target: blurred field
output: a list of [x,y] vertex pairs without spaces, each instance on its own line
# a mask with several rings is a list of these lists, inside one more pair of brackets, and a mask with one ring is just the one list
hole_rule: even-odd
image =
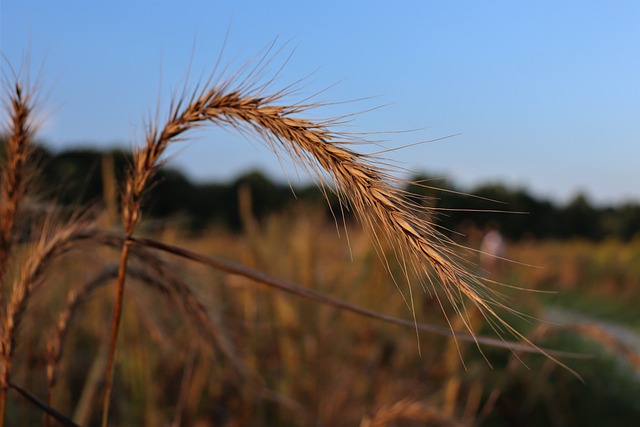
[[[640,205],[594,209],[582,195],[562,209],[499,185],[486,186],[473,201],[499,200],[512,211],[532,212],[528,217],[470,204],[453,188],[435,191],[424,178],[407,182],[385,170],[386,159],[352,151],[354,140],[331,129],[335,121],[302,118],[317,104],[279,102],[297,92],[295,86],[268,94],[272,84],[257,84],[270,60],[267,53],[255,66],[226,77],[172,101],[166,123],[149,125],[143,143],[130,154],[74,152],[45,168],[47,154],[35,145],[34,99],[28,85],[7,84],[7,113],[0,165],[0,426],[142,426],[565,426],[636,426],[640,416],[640,236]],[[242,133],[249,132],[320,180],[320,188],[285,197],[290,191],[255,173],[228,185],[192,185],[178,173],[164,170],[168,145],[182,141],[188,131],[206,124],[227,125]],[[483,259],[483,236],[499,244],[498,227],[512,240],[489,263]],[[590,241],[550,238],[580,236]]]
[[[191,425],[195,426],[276,425],[340,426],[369,425],[599,426],[603,425],[632,426],[640,417],[640,367],[638,363],[640,326],[637,304],[640,294],[640,239],[627,243],[607,241],[601,243],[524,241],[507,245],[507,257],[536,267],[504,262],[491,276],[497,281],[530,289],[558,291],[554,295],[507,289],[511,306],[537,318],[550,319],[562,309],[564,325],[512,319],[520,330],[544,347],[588,354],[592,359],[561,359],[584,379],[584,383],[542,355],[512,355],[508,350],[483,347],[484,356],[472,345],[425,333],[416,338],[415,330],[359,317],[272,290],[250,280],[174,259],[175,271],[194,287],[207,312],[228,336],[239,357],[257,375],[240,381],[226,359],[213,351],[192,323],[164,298],[133,280],[128,288],[119,347],[111,424],[122,426]],[[331,295],[384,313],[411,319],[411,315],[369,239],[355,224],[341,231],[321,214],[308,209],[295,209],[269,217],[260,223],[245,214],[243,234],[233,234],[217,228],[189,238],[170,227],[154,237],[203,254],[223,257]],[[68,334],[51,405],[84,425],[97,425],[99,421],[105,353],[112,302],[113,282],[95,290],[80,308]],[[58,267],[49,287],[30,302],[31,315],[25,319],[12,379],[37,395],[46,396],[44,353],[56,314],[63,309],[66,291],[93,277],[109,257],[117,258],[117,252],[106,249],[99,254],[76,251]],[[7,425],[40,425],[43,415],[14,393],[9,399]],[[419,321],[448,326],[435,298],[416,288],[416,316]],[[447,307],[448,321],[461,331],[460,319]],[[492,331],[476,316],[476,328],[489,335]],[[621,331],[633,331],[636,342],[629,341]]]

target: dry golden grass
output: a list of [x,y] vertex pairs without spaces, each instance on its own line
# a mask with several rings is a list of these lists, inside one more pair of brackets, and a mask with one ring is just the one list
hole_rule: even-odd
[[[357,140],[334,130],[344,118],[321,120],[302,117],[321,105],[287,100],[297,91],[295,87],[274,91],[272,81],[259,84],[271,59],[267,54],[255,67],[231,76],[215,75],[198,90],[172,100],[165,123],[156,120],[149,125],[143,144],[134,151],[133,163],[124,183],[122,198],[122,231],[106,231],[98,227],[97,215],[75,214],[67,218],[54,211],[35,223],[30,232],[37,237],[16,251],[13,247],[18,235],[15,225],[29,190],[25,185],[29,149],[33,136],[31,94],[18,83],[9,91],[6,160],[2,173],[2,204],[0,208],[0,279],[2,290],[2,344],[0,383],[0,427],[4,425],[8,389],[12,387],[59,421],[72,425],[76,424],[52,410],[52,398],[70,323],[80,308],[99,287],[115,279],[115,298],[106,360],[102,418],[103,427],[109,425],[111,397],[114,386],[117,344],[125,306],[125,282],[131,280],[166,298],[171,306],[179,308],[192,329],[198,331],[236,372],[226,380],[261,390],[258,394],[297,410],[286,398],[291,389],[270,394],[256,369],[260,362],[242,356],[225,331],[225,324],[213,316],[194,290],[176,274],[159,252],[250,279],[283,293],[295,294],[311,301],[372,318],[480,343],[526,351],[539,351],[527,339],[495,313],[496,306],[511,310],[500,303],[500,295],[463,265],[463,249],[435,228],[433,209],[413,201],[400,187],[404,183],[385,168],[385,158],[357,153],[353,147]],[[280,156],[289,156],[295,164],[311,172],[324,193],[335,192],[343,209],[352,209],[368,233],[385,270],[395,283],[414,318],[409,321],[370,310],[252,268],[139,236],[137,229],[143,215],[144,198],[159,169],[166,161],[164,156],[169,146],[184,139],[188,131],[206,125],[226,126],[258,137]],[[12,384],[11,376],[19,330],[33,295],[40,291],[55,263],[81,244],[97,248],[118,248],[119,260],[116,264],[106,263],[101,271],[68,292],[68,296],[53,324],[46,353],[47,400],[40,404],[23,389]],[[445,421],[440,412],[418,404],[396,399],[390,406],[387,401],[367,425],[384,425],[396,418]],[[419,284],[435,302],[451,330],[417,321],[416,307],[424,298],[415,296],[412,284]],[[302,319],[287,300],[278,295],[271,300],[279,322],[295,330]],[[526,344],[514,344],[475,335],[474,324],[481,321],[497,331],[511,334],[523,340]],[[259,234],[258,225],[252,222],[249,197],[245,194],[241,199],[246,227],[255,239]],[[283,336],[278,341],[279,351],[297,355],[296,342]],[[246,318],[256,318],[256,309],[245,299]],[[452,357],[463,356],[456,340],[447,352]],[[296,355],[290,371],[286,375],[292,377],[301,358]],[[264,252],[254,247],[254,258],[259,261]],[[313,256],[303,259],[307,265],[313,265]],[[449,301],[449,306],[439,299],[441,294]],[[185,373],[185,385],[193,375]],[[461,367],[456,364],[448,370],[457,371]],[[181,396],[181,407],[188,404]],[[308,275],[302,281],[312,281]]]
[[[163,155],[170,144],[181,139],[186,132],[207,123],[230,126],[240,131],[253,133],[266,142],[277,152],[287,154],[297,164],[315,173],[325,191],[329,188],[337,194],[342,204],[354,210],[360,220],[371,233],[376,244],[382,249],[381,238],[391,242],[397,256],[402,262],[409,298],[408,303],[413,310],[414,301],[411,283],[417,279],[424,286],[430,284],[436,296],[435,283],[442,287],[449,301],[459,312],[467,329],[474,333],[466,317],[465,298],[477,307],[485,317],[497,320],[497,325],[519,336],[517,332],[495,314],[492,305],[497,303],[495,296],[478,277],[460,266],[459,249],[430,222],[431,208],[410,201],[398,186],[400,182],[380,166],[383,159],[357,153],[348,147],[349,139],[331,129],[337,120],[312,120],[299,117],[318,105],[294,103],[283,105],[278,103],[289,93],[285,90],[269,93],[271,84],[259,85],[252,80],[264,72],[258,66],[240,81],[235,76],[224,80],[214,76],[201,90],[173,101],[169,110],[168,119],[161,127],[154,123],[149,125],[144,145],[135,151],[133,165],[126,180],[122,204],[122,212],[125,236],[122,247],[107,374],[103,426],[107,426],[118,333],[120,322],[130,241],[140,220],[142,203],[146,190],[163,161]],[[324,182],[325,173],[332,183]]]
[[7,263],[6,262],[11,252],[12,246],[12,232],[25,188],[27,162],[30,151],[30,143],[35,130],[32,122],[31,113],[34,107],[31,93],[17,81],[8,96],[9,101],[8,110],[9,118],[5,126],[8,137],[5,151],[6,163],[2,171],[2,180],[0,212],[0,284],[4,275]]
[[413,421],[415,425],[441,427],[454,427],[462,426],[439,411],[424,404],[407,400],[402,400],[391,405],[381,408],[371,417],[365,417],[360,424],[360,427],[383,427],[396,425],[396,421],[400,420]]
[[5,413],[6,400],[13,343],[15,339],[11,330],[15,324],[12,316],[7,315],[5,305],[4,278],[7,267],[7,261],[12,249],[12,234],[16,215],[24,188],[23,184],[24,168],[28,147],[32,132],[29,114],[32,108],[29,101],[30,96],[23,93],[22,85],[16,83],[13,91],[8,94],[9,104],[8,111],[9,121],[4,125],[9,136],[5,152],[6,164],[2,171],[2,188],[0,210],[0,300],[3,308],[1,326],[2,336],[2,365],[0,373],[0,421]]

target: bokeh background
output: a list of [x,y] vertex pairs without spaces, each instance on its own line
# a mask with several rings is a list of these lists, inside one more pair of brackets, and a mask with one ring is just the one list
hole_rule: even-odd
[[[414,200],[440,210],[429,219],[457,244],[466,267],[504,293],[505,303],[523,316],[500,312],[528,341],[563,354],[556,359],[470,343],[360,317],[316,302],[290,296],[253,281],[174,257],[163,258],[164,270],[133,260],[127,286],[110,422],[120,426],[237,426],[241,425],[376,426],[636,426],[640,415],[640,145],[640,2],[367,1],[341,2],[16,1],[0,0],[0,45],[5,95],[9,95],[15,77],[33,84],[39,128],[32,157],[36,166],[15,231],[11,273],[28,257],[55,212],[58,221],[91,206],[103,227],[119,231],[118,202],[132,148],[140,145],[148,123],[158,116],[161,122],[172,98],[205,82],[218,62],[220,77],[267,57],[264,82],[273,77],[275,90],[299,81],[292,102],[307,98],[328,104],[313,111],[314,119],[356,114],[337,129],[373,142],[354,147],[368,153],[382,152]],[[443,292],[415,290],[412,313],[389,274],[401,279],[403,262],[385,241],[378,248],[333,195],[326,199],[297,165],[272,153],[258,141],[224,129],[206,129],[173,146],[143,205],[143,222],[136,233],[208,256],[218,256],[373,311],[459,331],[468,326],[481,336],[521,339],[497,330],[470,305],[464,319],[452,306],[438,304]],[[99,244],[71,252],[47,272],[45,286],[31,297],[18,335],[11,379],[80,425],[100,425],[106,345],[114,298],[112,274],[119,253]],[[31,403],[9,389],[7,425],[40,425],[44,415]],[[72,313],[61,357],[53,361],[50,347],[65,313]],[[235,359],[222,356],[207,333],[226,335],[235,352]],[[0,302],[6,302],[13,282],[10,273],[4,279]],[[163,280],[189,290],[177,295],[162,290]],[[256,375],[241,380],[233,369],[241,363]],[[5,165],[6,137],[1,137],[0,167]],[[51,369],[57,371],[57,383],[44,381]]]

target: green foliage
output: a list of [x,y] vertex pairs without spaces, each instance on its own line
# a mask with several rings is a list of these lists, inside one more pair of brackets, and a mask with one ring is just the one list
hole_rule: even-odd
[[[490,222],[498,222],[501,231],[508,239],[515,240],[527,237],[553,239],[581,238],[598,241],[611,236],[628,242],[640,233],[640,204],[628,202],[618,206],[596,206],[583,194],[577,194],[568,204],[561,206],[532,195],[524,189],[509,187],[501,183],[486,183],[469,190],[457,188],[452,182],[421,175],[411,179],[424,185],[411,185],[406,189],[422,198],[424,203],[443,209],[436,219],[447,230],[457,230],[465,224],[484,229]],[[273,213],[281,211],[294,201],[310,204],[325,211],[328,217],[341,210],[337,199],[330,194],[330,209],[326,204],[325,196],[312,184],[292,190],[289,184],[273,181],[257,171],[249,171],[229,183],[192,183],[182,172],[163,167],[158,174],[148,198],[150,202],[144,212],[155,218],[180,218],[193,233],[213,225],[239,232],[241,225],[238,210],[238,189],[244,185],[250,187],[253,203],[253,213],[259,221]],[[54,154],[39,145],[35,154],[42,168],[36,180],[44,196],[55,198],[57,202],[68,205],[83,205],[103,200],[101,161],[106,152],[86,149],[73,149]],[[131,158],[129,153],[116,150],[107,153],[113,156],[116,180],[121,183]],[[484,212],[496,210],[506,213]]]

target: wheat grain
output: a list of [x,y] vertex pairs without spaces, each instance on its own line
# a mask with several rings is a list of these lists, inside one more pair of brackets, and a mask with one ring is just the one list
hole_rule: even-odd
[[[412,283],[416,279],[424,287],[431,286],[438,297],[436,281],[463,321],[464,327],[474,334],[464,306],[467,300],[477,307],[488,322],[497,332],[506,331],[520,338],[525,338],[496,314],[494,307],[500,304],[499,295],[461,265],[457,247],[427,218],[433,218],[433,209],[410,201],[399,187],[402,182],[383,167],[384,159],[371,155],[363,155],[349,148],[355,141],[331,129],[341,122],[339,118],[326,120],[312,120],[299,117],[320,104],[280,103],[292,92],[291,88],[270,93],[271,84],[255,85],[255,77],[262,74],[258,66],[242,80],[238,80],[239,74],[204,87],[190,96],[181,96],[171,103],[167,121],[161,127],[153,121],[148,127],[144,145],[134,152],[133,163],[126,180],[122,204],[122,214],[125,236],[121,251],[121,257],[112,325],[103,413],[103,427],[108,424],[108,414],[113,378],[115,352],[120,321],[131,239],[141,218],[141,210],[145,193],[158,170],[164,163],[163,156],[170,144],[181,140],[186,132],[205,124],[228,125],[241,132],[256,135],[279,155],[286,154],[298,165],[317,175],[324,192],[329,185],[343,204],[353,209],[360,220],[369,231],[382,253],[382,239],[390,242],[402,266],[409,293],[408,304],[414,313]],[[331,182],[325,180],[327,175]]]
[[12,241],[12,233],[15,221],[26,186],[26,176],[25,169],[30,151],[31,140],[35,130],[32,121],[33,101],[30,91],[22,86],[17,80],[12,90],[8,95],[9,103],[7,107],[9,118],[8,122],[5,126],[8,137],[5,150],[6,162],[2,171],[2,186],[0,196],[0,286],[2,286],[3,278],[11,251]]

